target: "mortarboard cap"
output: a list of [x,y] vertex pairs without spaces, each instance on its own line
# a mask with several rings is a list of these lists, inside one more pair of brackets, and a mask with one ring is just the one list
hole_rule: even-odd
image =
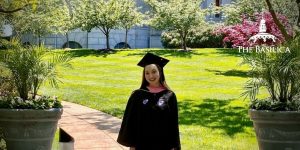
[[153,54],[152,53],[148,53],[144,55],[144,56],[137,65],[141,67],[145,67],[147,65],[152,64],[156,64],[160,66],[162,69],[169,61],[169,60]]

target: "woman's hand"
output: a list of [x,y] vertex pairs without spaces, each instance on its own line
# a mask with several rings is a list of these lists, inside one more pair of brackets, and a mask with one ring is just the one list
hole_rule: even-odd
[[135,150],[135,147],[130,147],[130,149],[128,150]]

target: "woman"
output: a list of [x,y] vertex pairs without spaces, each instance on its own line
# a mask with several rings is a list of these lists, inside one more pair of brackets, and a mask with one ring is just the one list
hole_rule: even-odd
[[180,143],[178,123],[178,116],[177,101],[175,93],[169,89],[166,83],[163,71],[163,67],[170,61],[150,53],[147,53],[138,64],[138,66],[144,67],[142,83],[140,89],[134,90],[128,101],[123,120],[117,141],[121,144],[128,147],[133,150],[180,150]]

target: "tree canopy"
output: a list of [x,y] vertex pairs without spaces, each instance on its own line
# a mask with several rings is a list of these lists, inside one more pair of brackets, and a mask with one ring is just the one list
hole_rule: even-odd
[[17,12],[12,15],[12,17],[11,22],[14,28],[14,31],[18,34],[24,34],[29,33],[34,35],[38,37],[39,38],[45,35],[53,33],[64,33],[67,31],[68,27],[70,24],[70,18],[68,14],[68,9],[67,7],[62,1],[58,0],[52,0],[50,1],[44,0],[40,1],[39,0],[39,5],[37,5],[36,10],[32,12],[32,8],[30,7],[25,8],[22,12]]
[[121,3],[118,2],[118,0],[100,0],[96,1],[90,0],[83,0],[78,8],[76,8],[76,19],[79,26],[82,30],[85,30],[89,32],[94,28],[98,28],[106,37],[106,49],[110,49],[109,38],[109,34],[112,29],[115,29],[119,27],[120,18],[122,17],[122,8],[123,10]]
[[201,26],[202,23],[204,23],[204,14],[202,10],[201,12],[200,5],[200,1],[198,0],[176,0],[168,1],[150,0],[146,0],[146,3],[150,6],[151,10],[150,14],[151,16],[150,25],[157,29],[161,30],[174,31],[180,34],[181,40],[181,47],[185,50],[187,50],[186,39],[187,36],[193,28],[197,26]]

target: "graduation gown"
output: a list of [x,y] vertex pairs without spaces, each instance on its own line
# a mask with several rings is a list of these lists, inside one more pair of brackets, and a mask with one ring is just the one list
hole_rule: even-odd
[[[139,89],[132,92],[127,104],[117,142],[125,146],[130,147],[134,147],[138,150],[169,150],[173,148],[180,150],[180,143],[178,123],[178,112],[176,94],[169,90],[164,90],[158,93],[152,93],[145,89]],[[163,100],[166,96],[168,94],[168,101]]]

